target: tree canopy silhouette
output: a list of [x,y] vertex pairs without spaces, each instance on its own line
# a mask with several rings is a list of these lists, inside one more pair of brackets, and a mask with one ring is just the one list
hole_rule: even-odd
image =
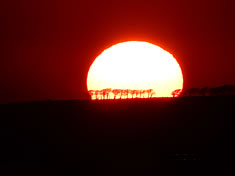
[[171,93],[173,97],[179,96],[181,92],[181,89],[177,89],[175,90]]
[[152,98],[152,97],[155,93],[153,89],[143,89],[139,90],[127,89],[117,89],[105,88],[107,89],[97,90],[89,90],[88,92],[90,96],[91,99],[111,99],[112,96],[112,99],[117,99],[117,96],[120,99],[137,98]]
[[188,96],[234,96],[235,94],[235,85],[223,85],[225,86],[221,86],[212,88],[207,87],[201,88],[192,88],[181,91],[183,92],[179,95],[183,97]]

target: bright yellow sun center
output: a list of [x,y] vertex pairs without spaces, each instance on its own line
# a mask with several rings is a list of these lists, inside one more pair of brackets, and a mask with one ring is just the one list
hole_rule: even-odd
[[[91,99],[116,98],[128,98],[137,97],[141,98],[154,97],[168,97],[172,96],[172,92],[177,89],[182,89],[183,85],[183,78],[181,69],[175,58],[168,52],[157,46],[147,42],[129,41],[130,42],[125,42],[114,45],[102,52],[95,60],[91,66],[88,73],[87,84],[88,90],[91,94]],[[106,97],[104,92],[102,92],[103,88],[108,90],[108,94]],[[128,90],[126,94],[120,90]],[[151,93],[146,91],[152,89]],[[116,93],[112,90],[118,90]]]

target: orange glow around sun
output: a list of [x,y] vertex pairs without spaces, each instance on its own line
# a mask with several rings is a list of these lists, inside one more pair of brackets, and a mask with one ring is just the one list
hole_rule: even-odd
[[[160,97],[171,97],[174,90],[183,88],[183,77],[181,69],[175,58],[168,52],[157,46],[147,42],[129,41],[130,42],[125,42],[114,45],[102,52],[95,60],[89,69],[87,81],[87,87],[92,99],[101,99],[137,98]],[[103,91],[107,89],[108,95]]]

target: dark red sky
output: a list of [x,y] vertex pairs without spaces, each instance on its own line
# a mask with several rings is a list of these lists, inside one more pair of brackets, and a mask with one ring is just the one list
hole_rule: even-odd
[[177,59],[182,68],[184,76],[184,88],[211,86],[212,87],[227,84],[235,84],[235,61],[233,53],[235,39],[234,34],[234,22],[233,1],[199,0],[192,1],[186,0],[101,0],[97,1],[87,0],[82,1],[76,0],[68,0],[64,1],[56,0],[42,0],[38,2],[30,0],[15,1],[8,0],[1,7],[1,32],[0,97],[0,102],[58,99],[75,99],[84,97],[86,90],[86,78],[89,67],[97,55],[104,49],[121,41],[136,40],[143,40],[156,44],[172,53]]

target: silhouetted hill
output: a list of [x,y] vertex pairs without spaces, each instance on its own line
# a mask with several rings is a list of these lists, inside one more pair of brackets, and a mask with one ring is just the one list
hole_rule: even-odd
[[11,174],[48,175],[69,175],[73,173],[84,175],[173,175],[179,174],[192,175],[210,175],[214,173],[230,173],[232,168],[231,160],[234,144],[233,125],[232,121],[234,114],[234,96],[228,97],[194,97],[147,99],[91,101],[53,101],[9,104],[0,106],[1,120],[1,169]]

